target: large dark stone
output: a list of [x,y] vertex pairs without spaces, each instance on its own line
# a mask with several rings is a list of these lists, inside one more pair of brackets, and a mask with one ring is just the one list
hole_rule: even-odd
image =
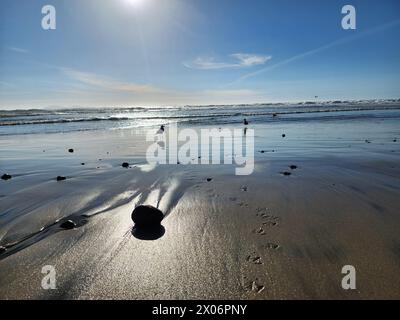
[[131,217],[137,228],[150,228],[159,226],[164,217],[163,213],[158,209],[152,206],[148,205],[141,205],[137,207],[136,207],[132,213]]
[[11,179],[12,177],[12,176],[7,174],[3,174],[1,178],[1,179],[6,181]]
[[59,176],[55,179],[58,181],[64,181],[67,179],[65,178],[67,177]]
[[73,150],[72,148],[67,151],[70,153],[74,153],[74,148]]
[[73,229],[76,227],[76,223],[71,220],[68,220],[64,222],[60,225],[61,228],[66,229],[68,230]]

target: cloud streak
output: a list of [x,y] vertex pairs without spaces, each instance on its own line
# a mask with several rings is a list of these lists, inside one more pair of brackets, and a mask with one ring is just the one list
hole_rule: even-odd
[[299,54],[287,59],[277,63],[253,72],[244,75],[232,82],[225,87],[229,87],[242,81],[259,75],[268,71],[270,71],[282,66],[284,66],[296,61],[316,54],[335,47],[345,44],[364,37],[390,28],[396,26],[400,24],[400,19],[398,19],[376,27],[367,30],[363,32],[334,41],[330,43],[309,51]]
[[[76,84],[84,85],[71,96],[66,91],[66,96],[70,102],[73,97],[75,105],[89,98],[96,101],[96,105],[103,103],[112,103],[122,105],[150,105],[154,104],[159,105],[171,105],[200,104],[204,103],[208,104],[239,103],[256,102],[265,101],[266,97],[264,92],[247,89],[229,89],[223,90],[216,88],[212,88],[200,90],[177,90],[146,85],[122,81],[102,75],[87,72],[65,67],[57,67],[57,69]],[[62,101],[56,101],[52,104],[57,104],[61,105]],[[75,85],[74,90],[78,89]]]
[[237,68],[242,68],[251,67],[264,64],[272,58],[271,56],[240,53],[237,53],[229,55],[231,61],[227,62],[223,61],[217,61],[212,57],[197,57],[194,61],[188,62],[183,62],[184,66],[191,69],[208,70],[230,69]]
[[139,84],[130,82],[124,82],[96,74],[79,71],[73,69],[67,68],[60,68],[63,73],[70,78],[74,80],[87,85],[96,87],[110,91],[116,91],[125,92],[154,94],[155,93],[161,93],[164,91],[162,89],[158,88],[148,85]]
[[22,54],[26,54],[30,52],[29,51],[25,49],[17,47],[7,46],[6,48],[11,51]]

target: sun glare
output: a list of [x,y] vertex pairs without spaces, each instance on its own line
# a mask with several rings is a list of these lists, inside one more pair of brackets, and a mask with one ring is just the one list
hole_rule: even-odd
[[137,7],[142,5],[146,0],[125,0],[125,2],[132,6],[133,6]]

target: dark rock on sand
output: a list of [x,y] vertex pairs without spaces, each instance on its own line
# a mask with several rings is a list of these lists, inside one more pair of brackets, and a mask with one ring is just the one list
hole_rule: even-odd
[[71,220],[68,220],[64,222],[59,226],[64,229],[69,230],[76,228],[76,223]]
[[293,173],[289,172],[285,171],[286,172],[282,172],[280,173],[285,176],[289,176]]
[[210,182],[214,179],[211,178],[207,178],[207,182]]
[[131,217],[134,223],[136,228],[150,228],[159,226],[164,217],[163,213],[158,209],[152,206],[148,205],[141,205],[137,207],[136,207],[132,213]]
[[394,139],[393,142],[397,142],[397,139]]
[[59,176],[55,179],[58,181],[64,181],[68,178],[61,176]]
[[294,170],[298,168],[296,165],[291,165],[288,167],[292,170]]
[[84,164],[86,163],[81,163],[82,166],[86,165]]
[[282,137],[285,138],[286,136],[286,134],[282,134]]
[[6,181],[11,179],[13,177],[11,175],[7,174],[3,174],[1,178],[1,179]]
[[125,162],[123,164],[122,162],[122,167],[125,168],[129,168],[129,163]]
[[74,148],[73,150],[72,148],[67,151],[70,153],[74,153]]

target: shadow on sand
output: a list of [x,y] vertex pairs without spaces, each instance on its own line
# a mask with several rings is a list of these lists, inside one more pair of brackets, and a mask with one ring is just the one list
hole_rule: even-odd
[[139,227],[135,226],[132,228],[132,232],[131,232],[134,237],[140,240],[142,240],[153,241],[161,238],[165,233],[165,228],[161,225],[156,225],[158,226],[146,227]]

